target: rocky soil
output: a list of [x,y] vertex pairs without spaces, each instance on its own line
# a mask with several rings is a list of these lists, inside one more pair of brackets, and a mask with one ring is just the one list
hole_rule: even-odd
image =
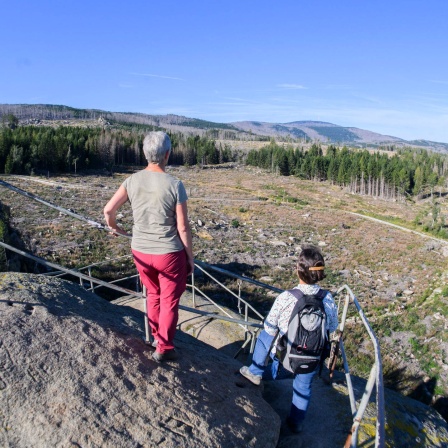
[[280,418],[262,398],[260,390],[239,385],[234,379],[239,363],[183,333],[179,333],[176,343],[181,356],[179,361],[160,364],[151,359],[152,350],[142,342],[142,314],[130,307],[114,305],[71,282],[26,274],[3,274],[0,279],[0,445],[4,447],[147,447],[254,447],[273,448],[277,442],[280,425]]

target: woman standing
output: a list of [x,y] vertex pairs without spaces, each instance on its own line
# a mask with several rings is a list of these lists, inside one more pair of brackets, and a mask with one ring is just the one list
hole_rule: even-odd
[[171,142],[166,132],[150,132],[144,139],[143,150],[148,163],[146,168],[128,177],[119,188],[104,208],[105,220],[110,229],[121,234],[127,233],[116,224],[116,212],[126,201],[130,201],[134,221],[131,246],[134,260],[142,281],[147,290],[147,314],[156,350],[151,357],[156,361],[173,360],[177,358],[173,343],[178,317],[178,308],[180,297],[185,290],[187,275],[194,270],[194,261],[192,253],[192,240],[187,211],[187,196],[183,183],[178,179],[164,172],[171,150]]

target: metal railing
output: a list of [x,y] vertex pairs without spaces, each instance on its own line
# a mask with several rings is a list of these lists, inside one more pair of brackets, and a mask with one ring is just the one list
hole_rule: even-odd
[[[250,353],[252,353],[254,348],[256,332],[262,327],[263,316],[241,298],[241,290],[239,287],[238,302],[239,315],[241,312],[241,308],[244,304],[244,322],[240,319],[232,318],[230,314],[217,304],[196,286],[193,274],[191,286],[193,295],[193,309],[179,305],[180,309],[184,309],[188,311],[192,310],[198,314],[205,315],[213,319],[220,319],[237,323],[245,328],[245,341],[242,347],[235,356],[250,343]],[[127,291],[128,297],[133,297],[135,292],[111,284],[126,280],[120,279],[113,282],[101,282],[97,279],[91,276],[92,268],[106,262],[97,263],[75,270],[70,270],[18,250],[8,245],[7,248],[33,260],[38,263],[51,267],[57,271],[55,274],[59,276],[69,274],[79,277],[82,286],[83,280],[87,280],[90,284],[90,288],[86,289],[93,291],[99,287],[108,287],[117,291]],[[17,187],[5,181],[0,179],[0,185],[12,191],[60,212],[79,220],[83,221],[101,231],[111,232],[109,228],[97,222],[87,218],[71,210],[59,206],[47,201],[40,197]],[[200,294],[219,309],[226,316],[196,310],[195,297],[196,292]],[[204,263],[195,262],[195,266],[218,283],[233,295],[236,295],[219,282],[203,269]],[[254,280],[239,276],[241,281],[250,281],[255,284],[275,290],[280,291],[276,288],[270,287]],[[250,321],[248,313],[249,309],[260,318],[260,322]],[[115,232],[113,232],[122,237],[130,239],[132,235],[125,235]],[[80,272],[87,269],[88,273],[87,276]],[[148,331],[146,331],[146,341],[149,342],[149,338]],[[227,271],[226,275],[235,276],[237,275]],[[249,331],[248,327],[254,327],[256,331]],[[224,269],[220,271],[224,274]]]
[[[79,278],[80,285],[93,292],[100,287],[108,288],[123,294],[123,299],[116,302],[120,304],[125,301],[130,301],[139,299],[143,299],[146,307],[146,297],[144,292],[139,292],[137,287],[136,291],[116,285],[116,283],[134,278],[139,278],[138,274],[119,279],[109,282],[104,281],[91,276],[91,269],[106,262],[101,262],[93,264],[77,269],[69,269],[55,263],[49,262],[39,257],[30,254],[0,241],[0,247],[16,253],[37,263],[55,270],[42,275],[54,275],[58,277],[69,275]],[[223,286],[233,295],[238,298],[239,303],[244,305],[245,313],[242,319],[232,317],[228,312],[209,297],[195,284],[194,275],[192,275],[192,284],[189,285],[194,293],[198,293],[225,314],[224,315],[196,309],[196,305],[193,298],[193,308],[179,304],[180,309],[213,319],[222,320],[233,323],[245,328],[245,340],[242,346],[235,355],[235,357],[250,343],[250,352],[252,354],[257,332],[262,326],[263,316],[259,313],[247,302],[241,296],[241,290],[238,296],[219,282],[217,282]],[[146,312],[145,314],[145,341],[149,343],[150,339],[147,323]],[[249,317],[248,309],[260,317],[260,321],[254,320]],[[202,268],[199,264],[195,263],[195,266],[212,278],[214,278]],[[237,276],[246,281],[252,281],[246,277]],[[82,273],[83,270],[87,270],[87,274]],[[220,269],[221,273],[227,272]],[[255,330],[249,330],[249,326]],[[252,282],[260,283],[253,280]],[[232,275],[237,275],[229,272]]]
[[[337,290],[334,296],[336,298],[345,293],[342,315],[338,330],[339,346],[343,362],[346,380],[353,420],[353,424],[351,430],[343,448],[356,448],[358,441],[358,432],[360,424],[374,388],[376,387],[376,425],[375,448],[383,448],[385,445],[385,411],[384,390],[382,368],[382,363],[379,342],[370,325],[358,301],[348,285],[344,285]],[[349,368],[342,337],[347,317],[348,308],[350,303],[354,304],[368,334],[373,344],[375,357],[366,386],[358,407],[357,406]],[[338,301],[338,310],[340,310],[342,296]]]
[[[238,314],[243,315],[245,319],[239,324],[244,330],[244,336],[245,340],[242,346],[233,357],[236,358],[247,345],[250,344],[249,353],[253,353],[257,332],[262,326],[264,316],[255,309],[255,308],[242,298],[241,291],[242,282],[250,283],[264,288],[276,290],[278,293],[283,291],[244,276],[239,275],[215,266],[199,261],[195,261],[195,266],[199,271],[218,285],[237,300]],[[198,293],[222,312],[229,317],[231,317],[230,313],[220,306],[214,301],[203,291],[197,285],[193,271],[191,278],[192,280],[190,286],[192,290],[192,295],[193,307],[196,308],[196,293]],[[205,269],[206,268],[223,275],[237,279],[238,285],[238,294],[236,294]],[[254,322],[249,320],[249,310],[259,318],[259,322]],[[249,330],[249,326],[255,328],[255,331]]]

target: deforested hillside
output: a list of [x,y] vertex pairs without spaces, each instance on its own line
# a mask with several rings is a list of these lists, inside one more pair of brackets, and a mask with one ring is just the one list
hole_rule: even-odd
[[[230,162],[238,162],[266,169],[282,175],[291,175],[318,182],[327,181],[344,188],[355,194],[367,195],[384,199],[403,200],[410,196],[430,194],[432,200],[436,192],[440,197],[446,190],[448,171],[448,156],[420,148],[390,148],[386,151],[297,141],[277,141],[272,137],[269,142],[257,140],[222,139],[222,129],[211,129],[201,134],[168,130],[159,126],[117,122],[113,124],[101,117],[97,120],[56,120],[39,123],[20,122],[14,114],[8,114],[3,117],[0,132],[0,173],[11,174],[38,174],[77,173],[89,169],[105,170],[110,173],[115,169],[121,170],[144,164],[143,139],[147,131],[164,130],[169,133],[172,143],[171,164],[190,166],[217,165]],[[434,201],[433,221],[429,226],[432,232],[445,232],[443,215],[439,211],[438,205]],[[224,135],[232,131],[224,130]]]
[[303,144],[312,143],[345,145],[362,148],[370,148],[391,150],[408,146],[425,148],[431,150],[444,153],[448,153],[448,143],[434,142],[423,140],[407,141],[398,137],[384,135],[367,130],[318,121],[309,121],[305,120],[286,123],[271,123],[256,121],[243,121],[228,123],[220,123],[172,114],[162,115],[155,115],[131,112],[115,112],[96,109],[82,109],[61,105],[29,104],[0,104],[0,121],[12,113],[23,124],[46,125],[51,124],[55,125],[110,126],[148,126],[161,128],[173,132],[180,132],[190,135],[208,135],[214,139],[236,141],[269,141],[270,137],[282,141],[292,141]]
[[271,123],[255,121],[232,122],[232,125],[237,128],[256,135],[262,135],[274,137],[278,137],[306,142],[318,142],[322,144],[336,144],[362,148],[379,148],[390,150],[407,146],[416,147],[422,147],[444,153],[448,152],[448,144],[423,140],[407,141],[398,137],[384,135],[367,130],[351,127],[346,127],[324,122],[314,121],[299,121],[287,123]]
[[[33,105],[0,105],[0,122],[7,120],[9,116],[17,117],[17,125],[58,126],[107,127],[117,128],[126,127],[157,128],[175,132],[182,132],[188,135],[192,134],[201,136],[209,132],[216,138],[227,139],[231,140],[249,138],[246,133],[230,124],[213,122],[171,114],[163,115],[154,115],[130,112],[113,112],[96,109],[79,109],[61,105],[43,105],[39,104]],[[256,136],[255,140],[260,139]]]

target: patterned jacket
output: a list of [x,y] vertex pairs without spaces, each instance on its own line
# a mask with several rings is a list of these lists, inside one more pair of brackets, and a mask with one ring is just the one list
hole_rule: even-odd
[[[288,326],[293,309],[297,301],[296,297],[284,290],[276,299],[269,313],[264,322],[264,328],[267,333],[272,336],[276,335],[278,330],[280,336],[287,332]],[[337,329],[338,323],[337,307],[330,292],[323,298],[323,303],[327,318],[327,330],[331,333]],[[306,295],[314,295],[321,289],[319,285],[310,285],[300,284],[293,289],[299,289]]]

